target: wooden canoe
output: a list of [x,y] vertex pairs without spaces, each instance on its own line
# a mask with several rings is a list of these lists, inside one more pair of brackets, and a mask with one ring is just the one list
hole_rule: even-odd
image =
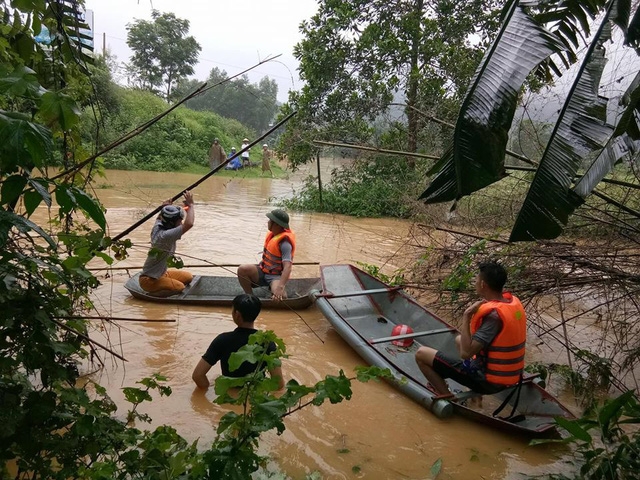
[[[244,292],[239,284],[237,277],[232,277],[195,275],[193,280],[181,294],[168,296],[160,294],[153,295],[145,291],[140,287],[138,279],[140,274],[135,274],[125,284],[125,288],[137,299],[158,303],[171,303],[191,305],[207,305],[230,306],[234,297]],[[319,288],[320,282],[319,278],[295,278],[289,280],[286,285],[287,299],[280,301],[273,300],[268,287],[255,288],[253,293],[261,299],[264,308],[294,309],[295,310],[307,308],[314,302],[310,291]]]
[[[531,378],[526,378],[521,385],[519,398],[513,418],[509,421],[502,418],[510,416],[515,394],[500,414],[493,416],[493,412],[510,393],[513,387],[492,395],[480,395],[449,379],[450,389],[455,393],[453,397],[443,398],[429,385],[415,362],[415,353],[420,346],[430,346],[454,357],[458,355],[455,343],[457,330],[427,310],[399,288],[390,287],[363,271],[351,265],[329,265],[320,267],[323,291],[314,293],[316,303],[324,315],[345,341],[369,364],[389,369],[395,378],[390,382],[405,394],[431,411],[441,419],[455,413],[509,432],[517,432],[532,436],[543,436],[555,432],[554,417],[575,418],[573,414]],[[393,328],[396,324],[404,324],[411,327],[415,333],[405,337],[414,339],[411,347],[400,347],[391,343]]]

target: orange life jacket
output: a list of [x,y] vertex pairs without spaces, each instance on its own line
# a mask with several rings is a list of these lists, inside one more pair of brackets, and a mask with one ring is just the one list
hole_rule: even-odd
[[296,245],[294,232],[288,229],[276,235],[269,231],[265,239],[262,260],[259,265],[260,269],[266,274],[276,275],[280,275],[283,269],[282,254],[280,247],[280,243],[286,239],[292,244],[292,261]]
[[490,344],[484,349],[483,353],[486,357],[486,380],[491,383],[503,385],[513,385],[517,383],[524,368],[524,363],[526,336],[526,315],[521,303],[517,297],[505,292],[503,296],[506,302],[493,300],[482,304],[471,319],[470,330],[472,335],[480,328],[483,318],[493,310],[497,311],[503,325],[501,330]]

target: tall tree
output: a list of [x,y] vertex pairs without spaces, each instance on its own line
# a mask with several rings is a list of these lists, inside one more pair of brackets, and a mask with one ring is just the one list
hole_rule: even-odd
[[499,0],[433,0],[320,0],[318,13],[299,27],[305,38],[293,50],[300,63],[300,76],[306,83],[302,90],[291,94],[288,109],[296,109],[300,113],[289,124],[282,143],[293,162],[305,162],[310,156],[309,141],[316,137],[333,140],[354,141],[367,139],[371,133],[370,123],[389,108],[389,104],[400,99],[406,104],[407,125],[404,149],[413,152],[419,150],[419,135],[423,124],[415,109],[446,115],[450,110],[449,103],[460,98],[492,34],[497,28]]
[[137,19],[133,24],[127,24],[127,43],[134,53],[128,66],[128,70],[133,80],[142,89],[153,90],[162,86],[164,97],[170,101],[172,90],[180,80],[194,73],[193,67],[196,63],[201,48],[195,38],[187,35],[189,31],[189,21],[177,17],[172,13],[161,13],[154,9],[151,21]]
[[277,81],[264,76],[257,84],[251,83],[246,75],[229,82],[216,86],[215,85],[227,79],[228,75],[225,71],[214,67],[211,71],[207,81],[210,85],[215,87],[187,102],[187,106],[195,110],[206,110],[215,112],[222,116],[235,119],[258,132],[264,131],[273,120],[278,110],[277,96],[278,90]]

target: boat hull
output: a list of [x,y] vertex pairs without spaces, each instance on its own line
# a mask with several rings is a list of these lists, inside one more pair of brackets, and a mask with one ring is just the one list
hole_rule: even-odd
[[[125,283],[125,287],[136,299],[157,303],[196,305],[231,306],[234,296],[244,293],[236,277],[206,276],[196,275],[190,285],[189,284],[181,294],[165,296],[152,295],[141,288],[138,281],[140,274],[136,274]],[[280,301],[273,300],[268,287],[259,287],[254,289],[254,294],[259,297],[264,308],[292,309],[296,310],[308,308],[313,302],[310,291],[319,288],[320,282],[318,278],[290,279],[286,286],[287,299]]]
[[[322,291],[314,294],[318,307],[342,338],[369,364],[389,369],[393,373],[392,385],[442,419],[455,413],[506,431],[521,433],[531,436],[546,435],[555,429],[554,417],[575,418],[571,412],[530,378],[522,383],[514,417],[518,421],[510,421],[491,414],[513,389],[507,389],[493,395],[478,395],[452,380],[448,380],[451,390],[458,393],[455,399],[443,399],[429,385],[415,362],[415,354],[420,346],[429,346],[454,357],[458,355],[454,340],[459,332],[429,311],[406,293],[393,289],[359,269],[350,265],[321,266]],[[385,339],[391,336],[392,328],[398,324],[410,325],[414,332],[431,332],[430,335],[416,337],[409,347],[397,346]],[[514,393],[501,415],[508,416],[516,397]],[[463,401],[464,397],[479,397],[474,400]]]

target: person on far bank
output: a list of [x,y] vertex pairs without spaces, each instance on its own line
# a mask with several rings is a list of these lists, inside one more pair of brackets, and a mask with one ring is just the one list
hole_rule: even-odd
[[[192,374],[192,379],[200,389],[206,389],[211,385],[207,375],[210,369],[219,361],[221,365],[221,371],[224,376],[241,377],[252,374],[258,368],[257,364],[243,362],[238,369],[230,372],[228,362],[231,354],[248,344],[250,335],[259,331],[254,328],[254,322],[261,309],[261,302],[257,296],[250,294],[241,294],[234,298],[232,304],[232,319],[237,326],[235,330],[218,335],[212,342],[197,364]],[[283,389],[284,383],[281,366],[269,370],[269,376],[278,380],[278,389]],[[273,341],[267,348],[267,353],[271,353],[277,348]]]
[[286,298],[286,285],[291,275],[294,255],[296,246],[295,235],[289,226],[289,216],[284,210],[276,209],[266,214],[268,218],[268,232],[265,239],[263,250],[262,259],[259,264],[246,264],[239,267],[237,273],[240,284],[246,293],[252,293],[253,286],[269,286],[274,299],[281,300]]
[[213,143],[210,148],[208,153],[210,169],[212,170],[217,167],[226,160],[226,154],[223,148],[219,143],[219,139],[215,138]]
[[440,394],[447,395],[451,393],[445,379],[450,378],[478,393],[490,394],[519,383],[524,367],[524,361],[526,337],[526,315],[523,307],[518,298],[502,290],[508,277],[505,269],[497,262],[484,262],[479,264],[479,270],[475,282],[476,293],[484,299],[472,304],[465,310],[460,334],[456,338],[456,343],[459,353],[459,358],[451,358],[432,348],[424,346],[420,347],[416,353],[415,358],[420,370]]
[[262,155],[262,172],[263,174],[268,171],[269,172],[272,177],[273,173],[270,167],[270,164],[271,152],[269,151],[268,144],[263,144]]
[[[250,154],[248,149],[241,154],[243,167],[249,167],[251,166],[250,159]],[[249,141],[248,138],[244,138],[241,146],[241,150],[245,149],[249,145]]]
[[194,226],[195,212],[193,194],[189,191],[184,191],[184,207],[172,205],[170,200],[165,201],[162,209],[151,231],[151,249],[144,264],[139,280],[140,287],[147,292],[153,294],[171,295],[180,293],[193,280],[193,275],[187,271],[167,268],[167,260],[175,253],[177,241]]

